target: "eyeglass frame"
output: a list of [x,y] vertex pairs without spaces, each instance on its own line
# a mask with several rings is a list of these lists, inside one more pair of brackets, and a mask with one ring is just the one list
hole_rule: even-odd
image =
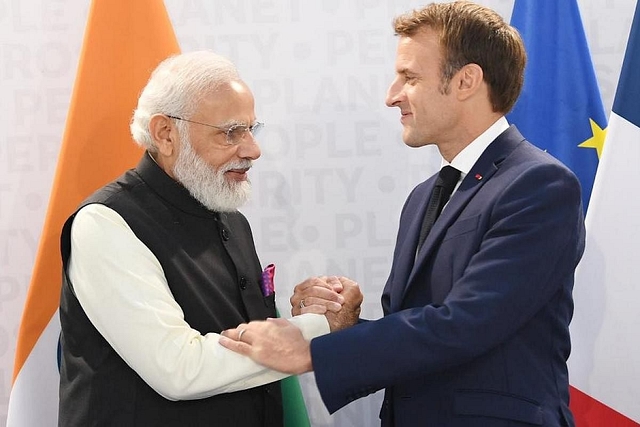
[[[237,146],[243,141],[247,131],[254,137],[258,131],[264,127],[264,123],[257,121],[250,125],[240,123],[234,124],[228,127],[218,126],[183,118],[176,116],[165,114],[165,116],[169,118],[186,122],[198,124],[216,129],[222,131],[225,135],[227,144],[230,146]],[[244,129],[238,141],[234,141],[230,136],[231,133],[238,129]]]

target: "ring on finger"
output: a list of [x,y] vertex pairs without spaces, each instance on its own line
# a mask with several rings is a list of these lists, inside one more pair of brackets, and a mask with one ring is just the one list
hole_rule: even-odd
[[301,299],[299,305],[299,307],[302,308],[300,309],[305,308],[304,299]]
[[245,329],[241,329],[238,334],[238,341],[242,341],[242,336],[246,331]]

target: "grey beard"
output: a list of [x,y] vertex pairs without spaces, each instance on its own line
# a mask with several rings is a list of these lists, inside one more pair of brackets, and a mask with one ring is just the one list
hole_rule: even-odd
[[221,166],[218,170],[208,164],[195,153],[188,138],[182,138],[181,148],[173,171],[176,178],[189,192],[193,197],[209,210],[217,212],[233,212],[246,203],[251,193],[251,186],[249,180],[240,182],[225,179],[225,172],[234,169],[250,168],[252,163],[249,159],[231,162]]

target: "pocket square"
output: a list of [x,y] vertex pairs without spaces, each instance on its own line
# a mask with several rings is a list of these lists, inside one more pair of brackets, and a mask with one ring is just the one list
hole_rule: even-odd
[[261,284],[261,288],[262,292],[265,297],[270,295],[275,292],[274,284],[275,268],[275,264],[270,264],[262,271]]

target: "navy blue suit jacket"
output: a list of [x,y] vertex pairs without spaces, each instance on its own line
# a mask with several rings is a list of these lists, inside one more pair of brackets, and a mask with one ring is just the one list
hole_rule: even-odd
[[566,363],[570,351],[569,324],[573,311],[572,292],[575,268],[583,252],[585,235],[579,183],[574,174],[554,158],[527,142],[513,125],[491,143],[464,179],[434,226],[416,257],[418,235],[435,176],[417,186],[408,197],[402,212],[391,271],[382,296],[384,317],[376,321],[361,321],[357,326],[311,340],[311,349],[316,381],[325,404],[331,413],[352,401],[386,387],[381,417],[384,426],[515,426],[536,425],[553,426],[574,425],[568,406],[568,377]]

